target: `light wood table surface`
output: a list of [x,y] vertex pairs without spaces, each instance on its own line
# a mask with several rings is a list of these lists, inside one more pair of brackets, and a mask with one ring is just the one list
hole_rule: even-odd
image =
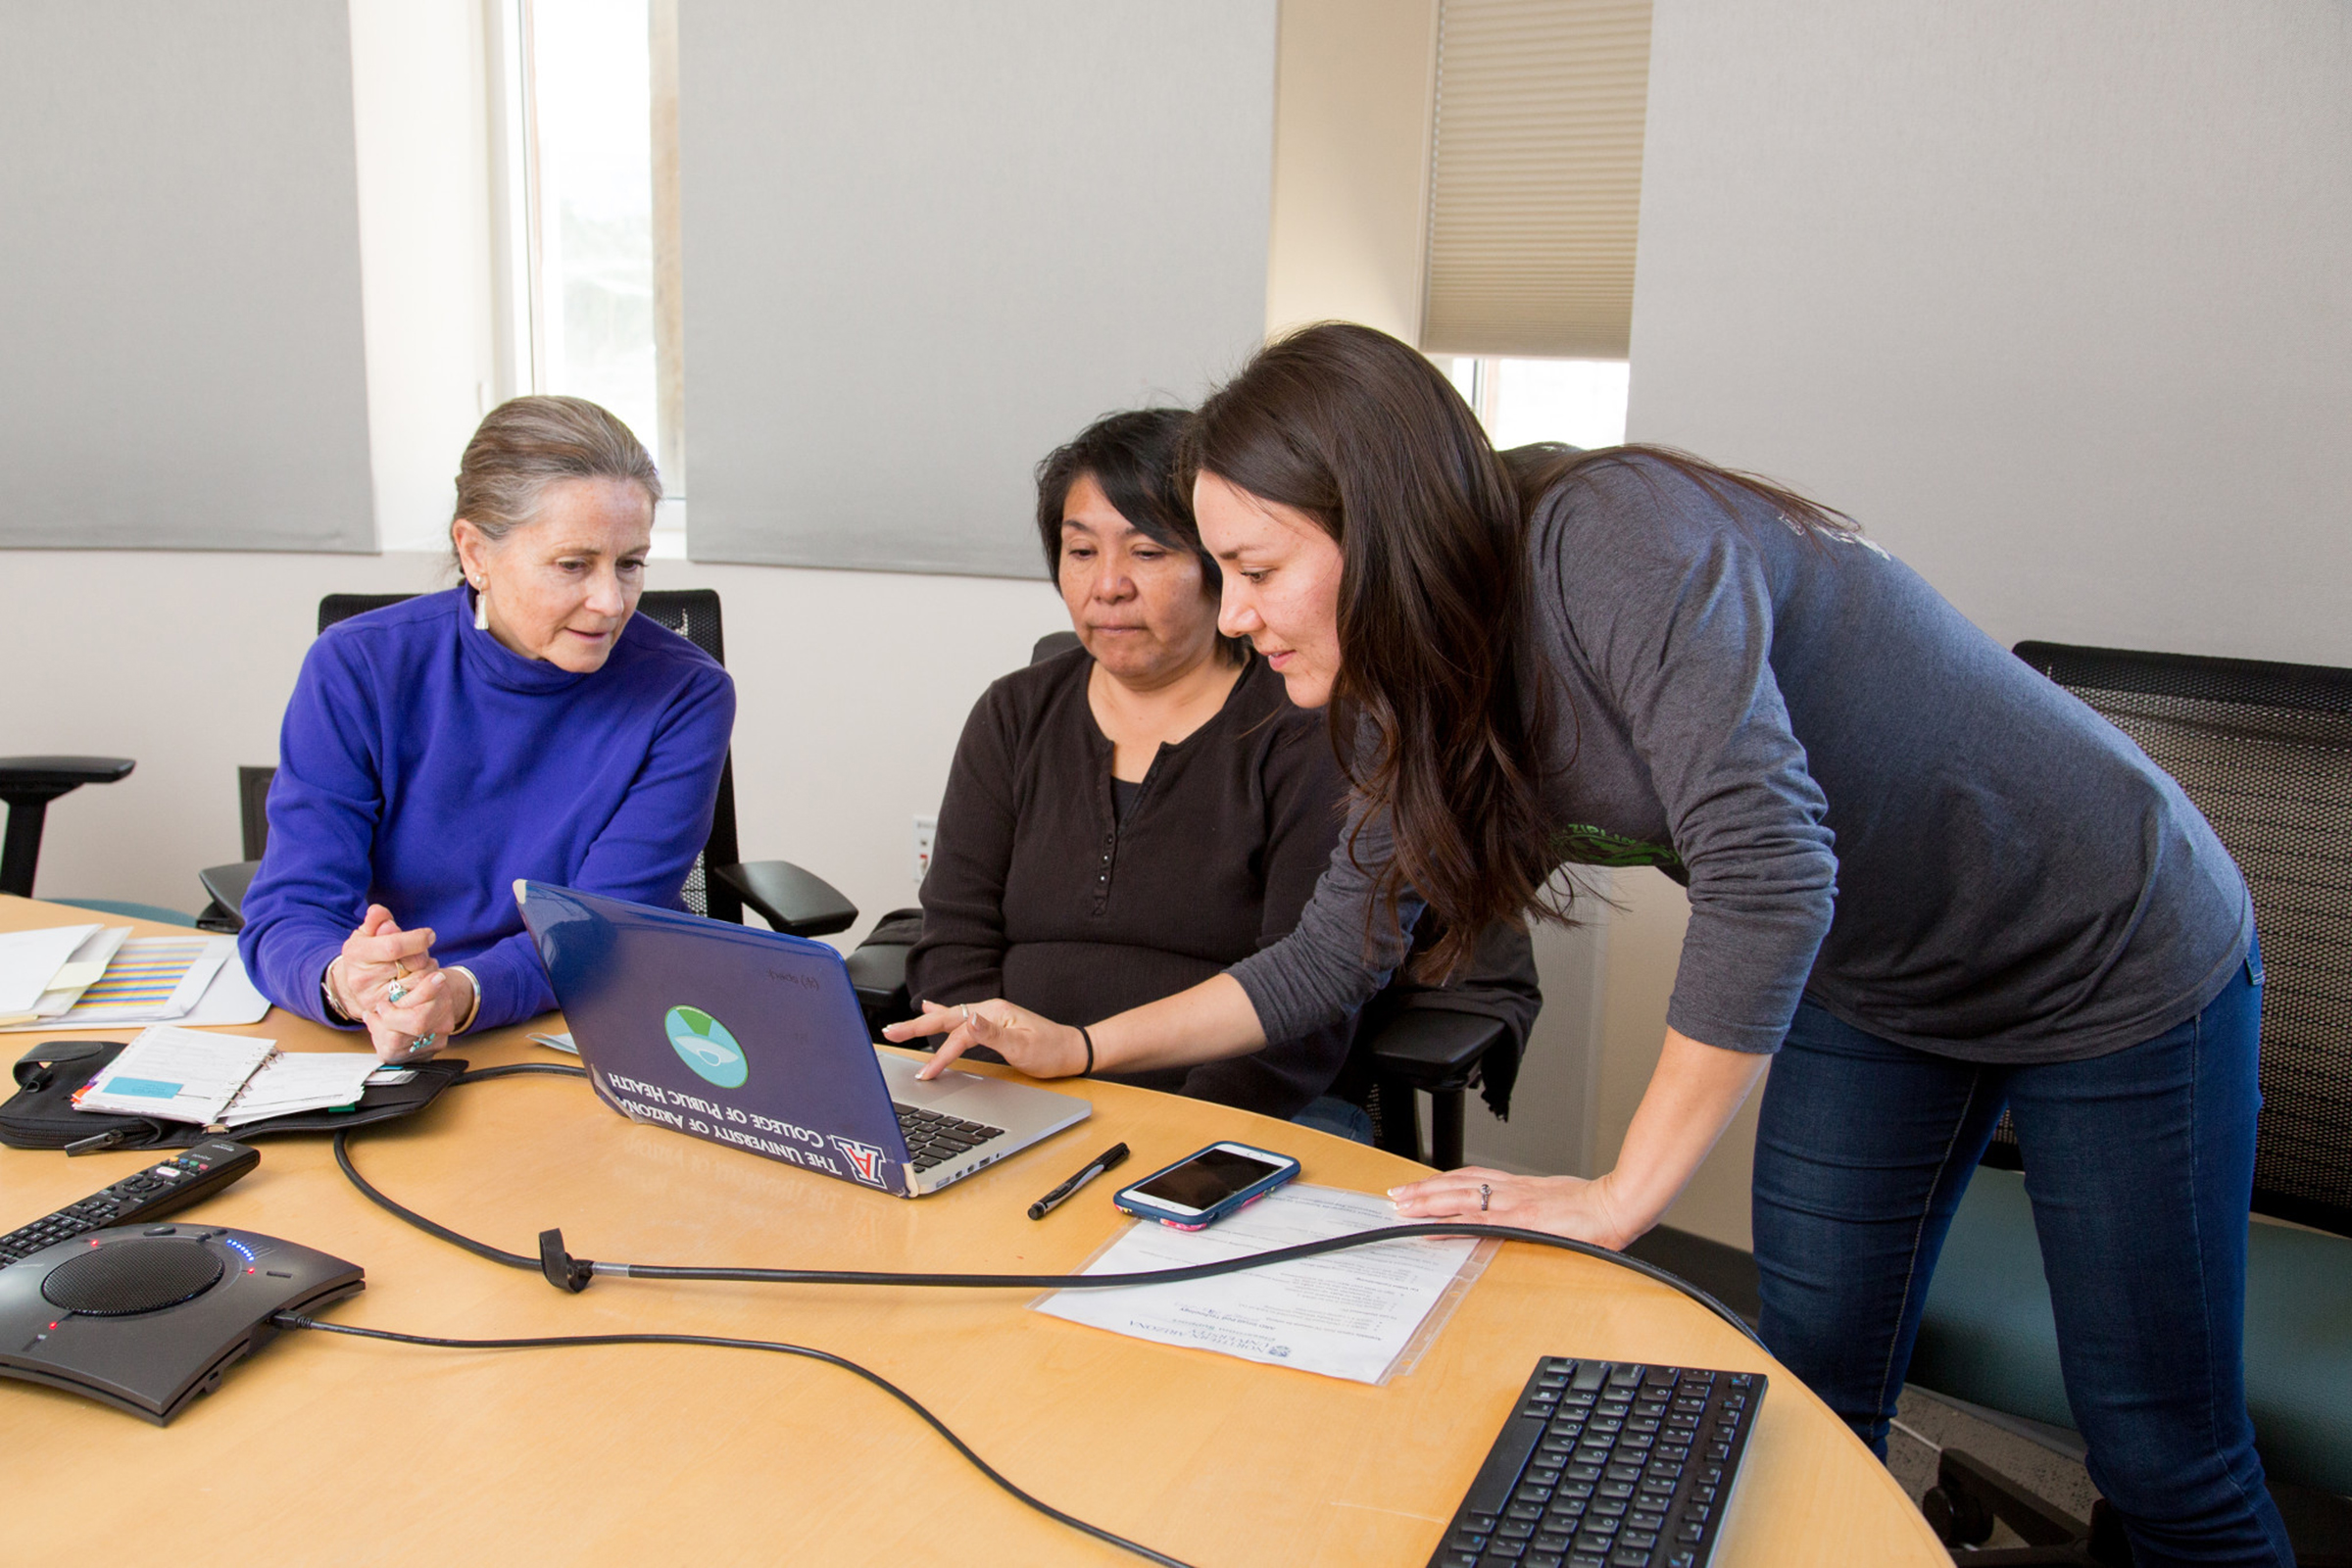
[[[1516,1245],[1504,1246],[1414,1371],[1380,1389],[1127,1339],[1025,1310],[1034,1293],[794,1287],[599,1279],[577,1297],[432,1239],[369,1203],[338,1174],[326,1137],[260,1139],[260,1168],[188,1214],[297,1242],[363,1264],[368,1288],[320,1315],[356,1324],[450,1338],[657,1331],[795,1341],[858,1359],[911,1392],[1005,1475],[1054,1504],[1203,1568],[1418,1567],[1430,1554],[1539,1355],[1567,1354],[1769,1372],[1771,1380],[1715,1562],[1725,1568],[1939,1565],[1950,1561],[1892,1479],[1820,1401],[1754,1346],[1675,1292],[1600,1261]],[[236,1559],[275,1564],[543,1563],[1113,1564],[1139,1561],[1032,1513],[990,1486],[896,1401],[841,1370],[782,1355],[679,1346],[451,1351],[293,1332],[278,1338],[165,1429],[63,1393],[0,1379],[0,1443],[24,1499],[6,1532],[14,1561]],[[1093,1099],[1092,1119],[927,1200],[902,1200],[614,1116],[579,1079],[528,1078],[455,1088],[423,1113],[354,1139],[358,1165],[394,1198],[466,1234],[532,1255],[540,1229],[560,1225],[575,1256],[645,1262],[949,1271],[1074,1270],[1121,1225],[1102,1180],[1040,1223],[1025,1206],[1104,1146],[1131,1144],[1130,1177],[1227,1136],[1297,1152],[1309,1182],[1376,1192],[1424,1172],[1407,1161],[1286,1123],[1116,1084],[1064,1084]],[[6,1228],[86,1196],[153,1158],[128,1152],[81,1157],[0,1149]],[[291,1050],[351,1050],[355,1039],[278,1011],[249,1029]],[[455,1043],[474,1065],[563,1058],[510,1029]],[[0,896],[0,931],[102,917]],[[42,1036],[11,1035],[10,1059]]]

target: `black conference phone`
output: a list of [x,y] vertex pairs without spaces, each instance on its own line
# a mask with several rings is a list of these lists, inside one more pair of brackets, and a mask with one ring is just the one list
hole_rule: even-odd
[[219,1225],[151,1222],[234,1181],[259,1163],[253,1149],[215,1139],[115,1184],[0,1239],[0,1374],[84,1396],[161,1425],[218,1385],[230,1366],[273,1338],[272,1313],[308,1309],[364,1288],[360,1266],[291,1243]]

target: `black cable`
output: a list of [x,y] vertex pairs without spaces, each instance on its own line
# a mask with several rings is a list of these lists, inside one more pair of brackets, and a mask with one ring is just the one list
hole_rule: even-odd
[[[1552,1248],[1624,1267],[1676,1291],[1707,1308],[1760,1348],[1766,1348],[1754,1330],[1727,1305],[1690,1283],[1646,1261],[1592,1244],[1534,1230],[1455,1221],[1410,1223],[1180,1268],[1114,1274],[945,1274],[612,1263],[574,1258],[563,1250],[560,1230],[542,1231],[539,1256],[511,1252],[453,1231],[391,1200],[359,1173],[347,1151],[357,1127],[337,1132],[333,1148],[342,1172],[367,1198],[414,1226],[491,1261],[543,1274],[562,1289],[577,1292],[598,1276],[683,1281],[991,1289],[1104,1289],[1188,1282],[1400,1239],[1442,1237],[1506,1240]],[[467,1072],[450,1086],[524,1074],[586,1076],[583,1068],[552,1063],[521,1063]]]
[[1181,1560],[1084,1521],[1028,1493],[994,1468],[911,1395],[872,1370],[841,1356],[820,1349],[780,1342],[677,1334],[636,1333],[471,1340],[430,1337],[339,1324],[279,1310],[269,1321],[283,1329],[304,1329],[431,1348],[493,1349],[629,1345],[681,1345],[761,1350],[808,1358],[851,1372],[892,1396],[918,1416],[988,1480],[1018,1501],[1066,1527],[1168,1568],[1191,1568]]

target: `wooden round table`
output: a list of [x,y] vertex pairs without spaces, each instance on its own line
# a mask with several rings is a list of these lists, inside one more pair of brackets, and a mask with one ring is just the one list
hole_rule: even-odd
[[[994,1466],[1049,1502],[1202,1568],[1424,1564],[1539,1355],[1559,1354],[1767,1371],[1772,1379],[1714,1562],[1725,1568],[1941,1565],[1950,1560],[1887,1472],[1813,1396],[1748,1341],[1674,1292],[1599,1260],[1506,1244],[1414,1369],[1381,1389],[1128,1339],[1025,1310],[1035,1293],[599,1280],[576,1297],[433,1239],[369,1203],[340,1176],[325,1137],[259,1140],[261,1167],[188,1215],[287,1239],[363,1264],[368,1288],[321,1314],[346,1323],[461,1338],[654,1331],[792,1341],[858,1359],[918,1396]],[[162,1560],[227,1554],[279,1563],[1117,1563],[1137,1560],[1030,1512],[986,1483],[902,1406],[844,1371],[791,1357],[686,1346],[458,1351],[292,1333],[264,1348],[167,1429],[42,1387],[0,1380],[0,1451],[16,1457],[26,1502],[9,1528],[18,1561]],[[1141,1173],[1223,1137],[1298,1152],[1309,1182],[1377,1193],[1425,1171],[1375,1150],[1212,1104],[1104,1083],[1064,1084],[1094,1101],[1092,1119],[931,1198],[906,1201],[617,1117],[578,1079],[534,1077],[459,1087],[421,1114],[355,1139],[355,1159],[390,1196],[458,1230],[526,1255],[557,1225],[577,1257],[686,1264],[1053,1272],[1079,1268],[1120,1226],[1105,1179],[1038,1223],[1026,1205],[1097,1151],[1124,1139]],[[86,1196],[154,1156],[0,1151],[1,1230]],[[279,1011],[246,1030],[296,1051],[355,1049],[355,1039]],[[453,1047],[475,1065],[564,1058],[506,1029]],[[81,912],[0,896],[0,930],[68,923]]]

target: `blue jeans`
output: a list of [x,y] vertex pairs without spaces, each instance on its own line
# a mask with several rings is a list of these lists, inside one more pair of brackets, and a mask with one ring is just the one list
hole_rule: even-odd
[[1369,1113],[1361,1107],[1337,1097],[1326,1095],[1317,1098],[1291,1119],[1296,1123],[1362,1144],[1373,1143],[1373,1124]]
[[1809,1004],[1801,1007],[1770,1075],[1761,1112],[1754,1170],[1753,1222],[1766,1344],[1882,1456],[1938,1250],[2005,1102],[2015,1122],[2052,1301],[2067,1396],[2086,1445],[2089,1476],[2122,1519],[2139,1564],[2292,1564],[2284,1529],[2265,1484],[2243,1396],[2242,1331],[2248,1214],[2255,1142],[2261,960],[2255,955],[2201,1015],[2139,1045],[2088,1060],[2006,1068],[1936,1056],[1863,1033]]

